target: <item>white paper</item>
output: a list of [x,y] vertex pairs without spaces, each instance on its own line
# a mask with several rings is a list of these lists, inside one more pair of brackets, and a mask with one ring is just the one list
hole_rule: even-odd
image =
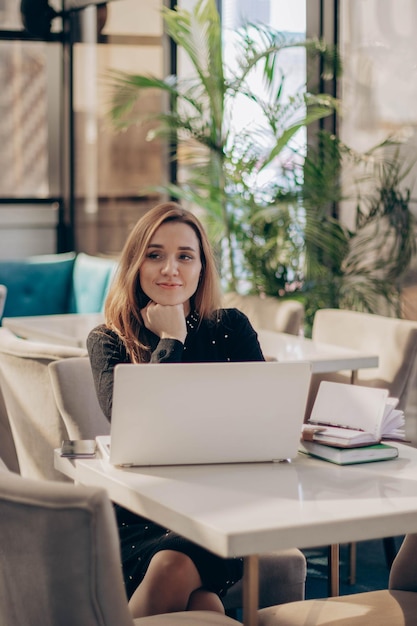
[[388,390],[384,389],[326,381],[322,381],[309,419],[309,423],[320,424],[364,431],[370,433],[376,441],[380,441],[383,435],[389,434],[388,430],[401,427],[401,418],[402,412],[394,409],[398,401],[392,398],[388,398]]

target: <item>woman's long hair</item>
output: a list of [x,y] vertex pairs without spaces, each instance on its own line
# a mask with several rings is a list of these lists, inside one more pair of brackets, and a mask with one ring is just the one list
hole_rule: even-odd
[[168,202],[157,205],[140,218],[131,232],[122,251],[118,268],[107,297],[104,310],[106,325],[117,333],[122,339],[133,362],[150,361],[150,349],[144,340],[144,325],[141,311],[147,304],[149,299],[141,288],[139,273],[150,243],[157,229],[166,222],[177,222],[189,225],[196,234],[199,244],[202,269],[197,289],[192,298],[191,306],[199,315],[200,319],[210,318],[216,310],[220,308],[221,296],[219,278],[213,252],[203,227],[195,215],[173,202]]

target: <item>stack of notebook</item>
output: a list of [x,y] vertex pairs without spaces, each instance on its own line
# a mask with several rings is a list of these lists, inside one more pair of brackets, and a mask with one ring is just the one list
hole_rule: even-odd
[[300,451],[341,465],[390,459],[398,457],[398,449],[387,441],[404,439],[404,412],[396,409],[397,399],[388,397],[388,390],[323,381],[320,386],[309,420],[303,427]]

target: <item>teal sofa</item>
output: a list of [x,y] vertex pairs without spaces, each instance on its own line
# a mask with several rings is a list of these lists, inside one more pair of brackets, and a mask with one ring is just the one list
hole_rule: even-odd
[[7,296],[2,317],[11,317],[74,313],[93,313],[102,311],[105,298],[117,264],[114,259],[93,256],[82,253],[69,252],[60,254],[40,255],[18,260],[0,260],[0,283],[7,287]]

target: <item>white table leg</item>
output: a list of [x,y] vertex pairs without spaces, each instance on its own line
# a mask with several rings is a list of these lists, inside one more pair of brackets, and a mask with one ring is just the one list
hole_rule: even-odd
[[[339,595],[340,585],[339,571],[340,567],[340,546],[336,544],[329,546],[328,589],[328,593],[331,598]],[[354,582],[356,574],[356,552],[355,548],[351,543],[350,567],[351,585]],[[350,384],[357,384],[358,370],[352,370],[351,375]]]
[[[353,585],[356,581],[356,543],[351,543],[349,547],[349,583]],[[357,384],[358,376],[358,370],[351,370],[351,384]]]
[[243,590],[243,622],[244,626],[257,626],[258,620],[259,592],[259,559],[258,555],[252,555],[244,557]]

